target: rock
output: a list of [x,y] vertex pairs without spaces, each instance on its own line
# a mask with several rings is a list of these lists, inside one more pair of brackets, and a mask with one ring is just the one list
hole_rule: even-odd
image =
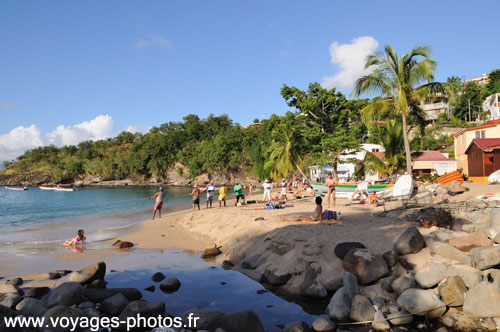
[[422,192],[424,193],[419,193],[414,196],[413,199],[415,199],[416,203],[421,205],[428,204],[432,204],[433,202],[433,196],[431,192]]
[[481,270],[487,269],[496,265],[500,264],[500,247],[492,247],[490,248],[476,248],[471,250],[470,253],[471,253],[477,268]]
[[451,239],[447,242],[452,246],[462,251],[467,252],[474,248],[485,247],[489,247],[493,245],[493,241],[488,238],[485,233],[474,233],[465,236]]
[[396,311],[398,312],[393,312],[389,314],[388,314],[387,318],[388,318],[390,323],[394,325],[402,325],[411,324],[413,321],[413,315],[405,311]]
[[330,302],[327,307],[326,312],[330,318],[341,321],[346,320],[349,316],[352,302],[352,298],[353,298],[349,292],[345,287],[341,287],[333,296]]
[[95,308],[95,304],[91,302],[87,301],[88,302],[84,302],[78,305],[78,308],[83,309]]
[[134,244],[128,241],[123,241],[119,240],[112,246],[116,249],[128,249],[133,247],[134,245]]
[[365,249],[366,247],[363,243],[359,242],[344,242],[337,244],[334,250],[335,255],[340,259],[343,260],[344,258],[351,249]]
[[471,221],[464,218],[455,218],[457,219],[452,219],[450,225],[450,230],[455,231],[462,231],[462,227],[463,225],[472,224],[472,222]]
[[88,316],[93,317],[100,317],[100,315],[101,315],[99,311],[94,308],[85,308],[87,309],[83,309]]
[[6,306],[2,305],[0,305],[0,331],[4,332],[16,331],[12,329],[8,329],[5,325],[5,323],[4,319],[14,317],[18,315],[15,311]]
[[267,269],[266,269],[263,274],[260,281],[261,283],[266,282],[270,283],[271,285],[278,286],[286,284],[291,277],[291,273],[287,273],[282,275],[278,275],[274,273]]
[[407,277],[403,276],[394,280],[391,285],[391,288],[399,295],[405,291],[406,289],[415,288],[416,288],[416,283],[414,279],[410,277]]
[[142,298],[141,292],[134,288],[112,288],[100,289],[86,288],[83,292],[84,296],[90,301],[94,303],[102,303],[106,299],[118,293],[120,293],[126,297],[128,301],[133,301],[138,300]]
[[406,229],[404,233],[400,235],[395,244],[395,251],[400,255],[412,254],[417,253],[423,248],[425,243],[423,237],[416,227],[410,227]]
[[433,242],[430,246],[431,253],[440,255],[441,256],[458,262],[463,265],[467,265],[472,266],[472,258],[465,253],[453,247],[448,244],[440,242]]
[[97,279],[93,281],[92,282],[90,285],[91,288],[98,288],[103,289],[101,288],[106,288],[107,282],[102,279]]
[[352,249],[345,257],[343,261],[343,266],[345,271],[353,273],[357,277],[360,284],[365,285],[377,280],[384,276],[389,272],[387,264],[383,257],[368,249]]
[[182,314],[182,321],[184,326],[189,326],[189,317],[197,317],[196,325],[196,329],[204,330],[212,330],[219,326],[220,319],[225,315],[224,312],[217,310],[202,308],[195,308],[188,310]]
[[164,274],[160,272],[157,272],[151,277],[152,281],[157,282],[159,282],[165,279],[167,277]]
[[17,304],[15,308],[19,313],[20,314],[24,316],[39,317],[43,316],[44,314],[48,309],[43,304],[40,300],[32,298],[25,298]]
[[350,295],[352,297],[353,297],[360,294],[357,277],[353,274],[349,272],[344,272],[344,274],[342,278],[342,285]]
[[221,318],[219,327],[226,331],[253,332],[264,332],[264,329],[260,320],[256,313],[247,309],[246,311],[241,311],[226,315]]
[[98,262],[98,263],[91,265],[80,270],[74,272],[70,274],[68,280],[71,282],[90,283],[97,279],[104,279],[105,274],[106,270],[106,264],[103,262]]
[[[64,332],[70,330],[62,324],[65,320],[69,320],[74,321],[82,319],[84,317],[91,318],[84,310],[77,308],[72,307],[68,308],[63,306],[55,306],[47,311],[43,316],[47,323],[47,327],[53,332]],[[83,331],[83,328],[77,328],[76,331]],[[54,325],[51,323],[55,323]]]
[[111,316],[116,316],[127,306],[128,302],[127,298],[123,295],[120,293],[118,293],[106,299],[102,302],[100,307],[99,310],[108,314]]
[[241,263],[242,268],[247,269],[253,270],[257,268],[265,259],[265,257],[259,255],[256,255],[252,256],[243,261],[242,265]]
[[52,280],[60,279],[61,277],[61,275],[57,273],[53,272],[49,272],[49,279]]
[[389,250],[383,254],[383,258],[385,259],[388,266],[391,267],[395,265],[398,261],[398,255],[395,250]]
[[498,233],[493,239],[494,242],[498,244],[500,244],[500,233]]
[[319,332],[334,332],[336,328],[336,327],[335,323],[328,319],[323,317],[319,317],[314,320],[312,324],[314,331]]
[[445,304],[449,306],[462,306],[464,302],[464,295],[467,291],[467,288],[463,280],[458,276],[453,276],[447,278],[444,282],[439,285],[438,290],[441,297]]
[[227,260],[224,260],[221,265],[224,270],[225,270],[232,269],[230,268],[234,267],[234,265],[231,261]]
[[343,277],[339,277],[328,280],[324,283],[323,284],[325,288],[326,288],[328,292],[334,292],[336,291],[343,286]]
[[215,257],[223,253],[222,252],[220,249],[221,248],[216,246],[218,245],[214,245],[214,247],[212,248],[205,249],[201,256],[201,258],[206,258]]
[[[139,300],[135,300],[128,303],[119,316],[120,321],[126,321],[128,317],[136,317],[139,315],[147,320],[147,318],[154,317],[162,316],[165,312],[165,303],[160,301],[156,302],[148,302]],[[121,324],[118,328],[118,330],[125,330],[127,326],[125,324]]]
[[385,320],[385,316],[384,315],[381,311],[377,311],[374,316],[374,318],[372,324],[372,328],[379,331],[385,331],[390,329],[390,327],[389,323]]
[[327,296],[327,292],[326,288],[317,281],[317,277],[321,272],[321,267],[318,263],[314,262],[308,262],[305,267],[304,278],[300,286],[300,290],[302,295],[319,298],[323,298]]
[[83,302],[84,291],[80,283],[74,282],[67,282],[60,285],[47,295],[47,297],[43,299],[49,309],[57,305],[61,305],[67,307],[75,304],[77,305]]
[[396,299],[395,295],[386,291],[382,288],[380,283],[376,284],[362,287],[360,290],[361,294],[371,299],[377,297],[383,298],[385,302],[392,302]]
[[392,287],[392,283],[395,279],[395,277],[388,277],[380,280],[379,282],[381,285],[382,289],[383,289],[388,292],[392,292],[393,291]]
[[6,284],[9,284],[19,286],[23,285],[23,279],[18,277],[19,278],[14,278],[12,279],[7,281]]
[[430,318],[436,318],[442,315],[446,310],[446,306],[438,297],[433,291],[427,290],[418,289],[412,288],[414,289],[407,289],[398,297],[397,302],[398,305],[405,310],[415,315],[422,316],[426,316],[426,315]]
[[11,293],[21,295],[25,294],[24,293],[17,285],[9,284],[0,284],[0,294],[6,294]]
[[150,286],[143,289],[149,292],[154,292],[155,290],[155,286],[153,285]]
[[308,324],[302,321],[298,321],[300,322],[296,322],[290,323],[288,324],[284,327],[283,332],[307,332],[312,331]]
[[160,287],[161,290],[166,293],[171,293],[175,292],[181,287],[181,283],[180,282],[177,278],[173,277],[171,277],[161,282]]
[[482,277],[480,271],[470,266],[466,265],[452,265],[454,266],[449,266],[445,274],[446,277],[459,276],[464,282],[467,287],[471,288],[478,284],[482,281]]
[[370,299],[374,307],[375,311],[384,311],[386,306],[384,298],[380,297],[372,297]]
[[306,256],[317,256],[321,254],[322,254],[322,246],[308,246],[303,249],[302,254]]
[[466,293],[463,306],[463,310],[466,315],[473,318],[500,317],[500,290],[494,285],[486,281],[482,281]]
[[420,287],[425,288],[430,288],[438,284],[445,276],[447,270],[447,266],[441,263],[437,263],[430,261],[424,264],[422,268],[419,269],[415,274],[415,280]]
[[50,292],[50,288],[48,287],[32,287],[26,292],[24,296],[26,297],[30,297],[39,299]]
[[9,293],[1,296],[0,297],[0,305],[2,305],[12,309],[14,309],[17,304],[23,300],[23,297],[17,294],[13,293]]
[[350,313],[349,317],[351,320],[359,322],[372,320],[375,314],[375,311],[370,301],[365,297],[361,295],[356,295],[353,299],[351,305]]

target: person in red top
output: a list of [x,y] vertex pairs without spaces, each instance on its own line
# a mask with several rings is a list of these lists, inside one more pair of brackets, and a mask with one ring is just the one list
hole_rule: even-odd
[[78,235],[70,241],[66,240],[65,242],[60,244],[62,246],[76,246],[80,241],[83,246],[86,239],[86,238],[84,235],[84,230],[78,230]]

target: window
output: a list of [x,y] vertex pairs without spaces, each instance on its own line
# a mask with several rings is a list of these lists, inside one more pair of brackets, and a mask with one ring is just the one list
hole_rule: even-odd
[[472,152],[472,157],[473,159],[477,159],[478,157],[478,151],[474,150]]
[[372,152],[379,152],[379,149],[374,148],[373,147]]
[[475,134],[475,138],[485,138],[485,131],[483,130],[479,131],[476,131]]

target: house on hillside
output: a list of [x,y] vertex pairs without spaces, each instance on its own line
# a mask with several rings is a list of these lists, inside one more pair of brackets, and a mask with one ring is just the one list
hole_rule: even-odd
[[436,120],[440,114],[445,114],[450,115],[450,106],[448,102],[448,98],[440,94],[437,95],[430,100],[423,102],[420,106],[425,112],[428,120]]
[[478,138],[472,140],[465,152],[467,156],[468,166],[468,175],[470,180],[474,182],[487,183],[487,179],[489,175],[500,168],[500,138]]
[[498,119],[500,118],[500,93],[496,93],[496,94],[491,95],[486,98],[482,105],[483,110],[491,112],[490,113],[490,118],[491,120]]
[[440,175],[457,170],[457,160],[451,159],[446,155],[438,151],[421,151],[416,157],[412,157],[412,167],[414,171],[414,174],[418,176],[429,175],[435,172]]
[[465,128],[459,131],[453,135],[454,141],[454,146],[455,158],[458,162],[457,168],[463,168],[463,173],[469,175],[468,165],[468,161],[466,151],[474,139],[491,138],[500,138],[500,119],[495,119],[497,120],[492,120],[480,126],[476,127],[469,128]]

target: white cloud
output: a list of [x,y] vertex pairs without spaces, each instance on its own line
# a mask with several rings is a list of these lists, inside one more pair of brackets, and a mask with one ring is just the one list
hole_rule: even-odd
[[148,44],[146,40],[141,38],[137,42],[133,47],[134,49],[141,50],[145,49],[148,45]]
[[147,39],[143,38],[139,39],[133,47],[134,49],[142,51],[143,50],[150,47],[153,47],[161,49],[165,51],[169,51],[171,49],[172,45],[171,41],[168,40],[164,38],[157,34],[153,34],[148,38]]
[[152,128],[150,127],[145,127],[140,124],[136,124],[134,125],[130,125],[123,131],[126,131],[132,133],[140,133],[144,134],[148,132]]
[[21,126],[15,128],[6,134],[0,135],[0,160],[11,160],[23,153],[25,150],[34,148],[41,146],[53,144],[57,146],[78,144],[79,142],[87,140],[98,140],[114,136],[117,132],[114,127],[114,123],[112,117],[108,115],[99,115],[94,119],[70,126],[59,125],[55,130],[47,133],[42,133],[40,129],[35,125],[31,125],[27,127]]
[[363,69],[366,61],[366,56],[376,51],[379,44],[377,40],[371,36],[362,36],[351,40],[351,43],[344,44],[340,44],[337,42],[333,42],[330,46],[329,50],[331,58],[330,62],[339,68],[338,73],[332,76],[324,77],[322,84],[325,88],[341,87],[344,88],[352,88],[356,79],[368,73]]

